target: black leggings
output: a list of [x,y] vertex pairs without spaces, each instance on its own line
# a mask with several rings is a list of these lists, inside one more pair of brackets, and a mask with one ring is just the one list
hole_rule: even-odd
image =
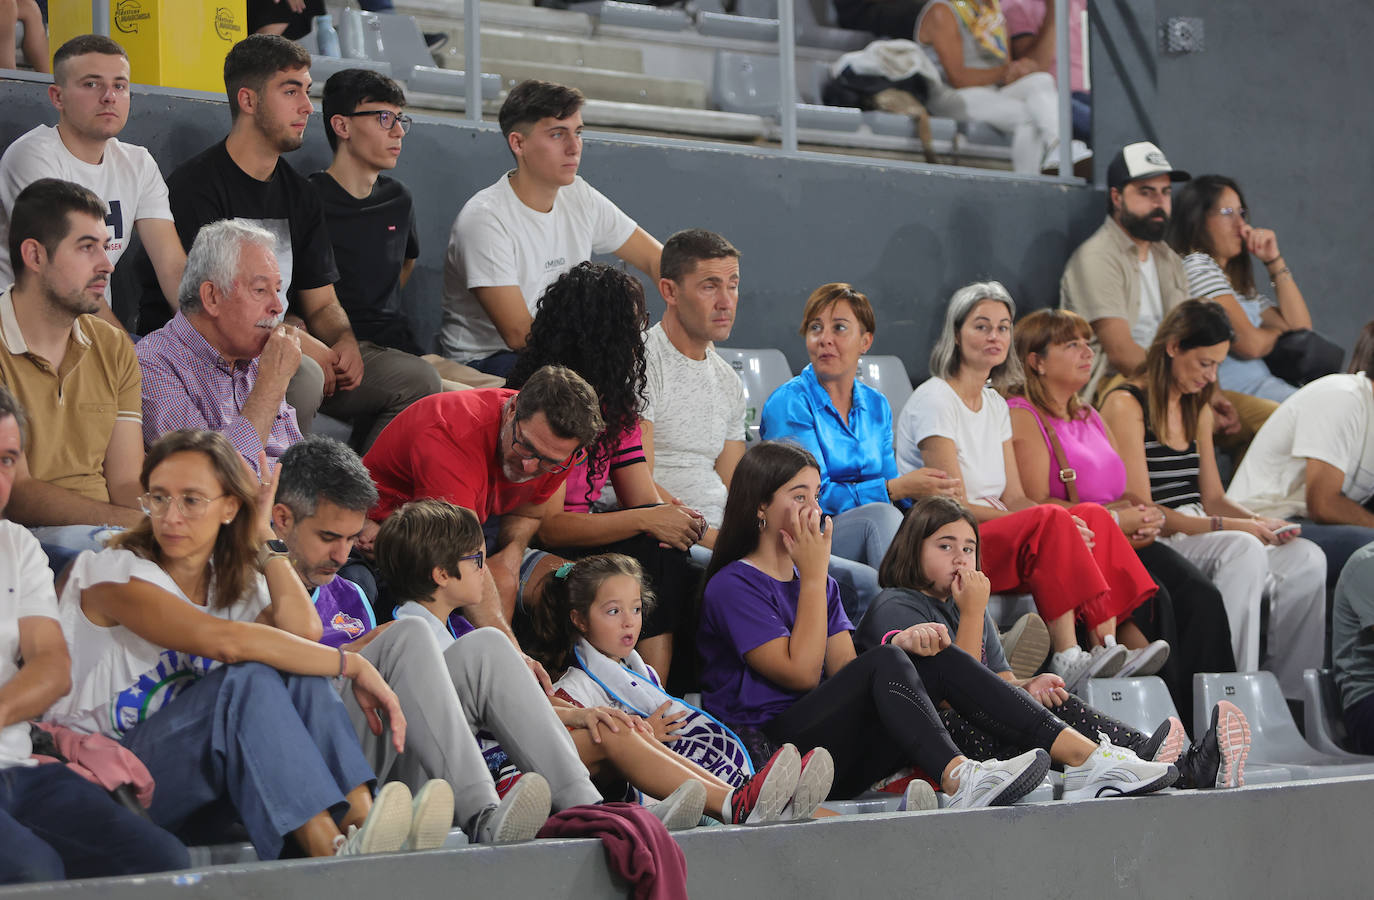
[[961,649],[952,646],[931,657],[912,656],[888,644],[866,651],[761,729],[771,741],[793,743],[803,752],[824,745],[834,758],[835,772],[831,798],[853,798],[902,766],[914,766],[938,780],[951,761],[961,753],[942,723],[935,705],[944,701],[989,734],[1009,743],[1047,750],[1067,726],[1021,691],[1015,689]]
[[[1049,711],[1061,721],[1095,742],[1099,733],[1105,733],[1114,745],[1137,751],[1148,742],[1149,736],[1093,708],[1071,694],[1063,704]],[[1014,756],[1032,748],[1020,742],[1006,742],[995,737],[971,722],[961,714],[952,709],[947,708],[940,711],[942,721],[954,742],[969,759],[982,760]]]

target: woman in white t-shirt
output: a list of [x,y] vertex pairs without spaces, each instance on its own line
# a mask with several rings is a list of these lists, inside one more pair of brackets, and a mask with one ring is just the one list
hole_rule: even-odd
[[[1053,650],[1049,669],[1063,677],[1070,692],[1080,689],[1085,678],[1152,674],[1167,660],[1168,644],[1148,641],[1129,616],[1158,590],[1109,511],[1097,504],[1083,503],[1070,508],[1032,502],[1023,492],[1014,454],[1008,405],[997,390],[1018,379],[1019,363],[1010,353],[1015,303],[1000,282],[967,284],[951,297],[942,332],[931,356],[931,378],[919,386],[906,403],[897,422],[895,448],[899,472],[930,465],[962,481],[962,501],[979,521],[984,545],[984,569],[996,593],[1028,591],[1050,629]],[[1089,653],[1077,644],[1075,618],[1085,621],[1097,646]]]
[[[401,782],[390,783],[372,800],[374,779],[345,709],[327,676],[350,677],[358,701],[379,735],[385,712],[397,753],[404,749],[405,722],[396,697],[365,657],[315,643],[322,633],[320,619],[269,520],[276,475],[260,485],[226,437],[214,432],[185,430],[167,434],[149,449],[141,475],[145,521],[113,539],[111,548],[78,556],[62,594],[60,617],[72,658],[72,691],[50,709],[49,718],[78,730],[103,733],[122,742],[142,760],[159,785],[148,813],[157,824],[174,831],[200,810],[227,802],[234,807],[261,859],[277,858],[288,834],[310,856],[392,851],[417,838],[417,827],[441,823],[444,837],[452,820],[452,794],[446,782],[431,783],[419,792],[413,822],[410,793]],[[260,471],[270,470],[264,453]]]

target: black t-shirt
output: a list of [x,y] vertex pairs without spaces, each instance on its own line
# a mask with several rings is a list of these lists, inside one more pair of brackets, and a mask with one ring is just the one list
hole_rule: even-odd
[[[945,625],[952,641],[956,636],[960,621],[960,611],[952,599],[941,601],[917,591],[901,588],[886,588],[872,602],[854,633],[854,643],[861,652],[881,644],[883,637],[891,631],[899,631],[920,623],[937,623]],[[1000,636],[989,614],[984,613],[982,662],[995,672],[1011,670],[1000,642]]]
[[416,343],[403,307],[399,277],[404,261],[419,257],[419,244],[411,192],[401,183],[385,176],[379,176],[369,197],[360,200],[354,197],[323,170],[308,177],[319,196],[340,275],[334,289],[353,326],[356,335],[381,345],[418,355],[422,352]]
[[[317,191],[283,159],[279,159],[271,178],[261,182],[241,170],[230,157],[223,141],[180,165],[167,180],[171,207],[180,239],[188,253],[201,226],[226,218],[246,218],[270,231],[278,238],[276,255],[289,302],[294,305],[297,291],[322,287],[338,280],[339,275]],[[151,297],[145,293],[140,311],[139,330],[144,334],[169,321],[171,313],[161,295]]]

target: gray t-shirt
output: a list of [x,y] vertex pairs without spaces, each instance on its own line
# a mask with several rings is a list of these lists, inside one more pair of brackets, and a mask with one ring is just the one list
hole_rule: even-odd
[[[953,600],[938,600],[917,591],[901,588],[886,588],[874,599],[854,633],[854,641],[860,652],[879,645],[886,633],[923,623],[938,623],[946,625],[952,640],[957,632],[960,620],[960,612]],[[990,616],[985,612],[984,621],[982,662],[994,672],[1010,671],[1011,667],[1006,659],[996,627]]]
[[1342,571],[1335,592],[1332,614],[1332,648],[1334,676],[1340,691],[1342,707],[1347,710],[1362,699],[1374,693],[1374,572],[1374,544],[1369,544],[1353,554]]

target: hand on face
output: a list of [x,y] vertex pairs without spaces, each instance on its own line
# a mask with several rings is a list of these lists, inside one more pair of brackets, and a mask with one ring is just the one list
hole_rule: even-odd
[[791,523],[784,525],[780,532],[785,548],[802,576],[824,575],[828,569],[832,538],[830,517],[824,515],[817,506],[809,505],[796,512]]
[[951,587],[951,596],[962,614],[976,613],[981,616],[987,606],[990,596],[990,580],[983,572],[970,568],[961,568],[955,574]]

